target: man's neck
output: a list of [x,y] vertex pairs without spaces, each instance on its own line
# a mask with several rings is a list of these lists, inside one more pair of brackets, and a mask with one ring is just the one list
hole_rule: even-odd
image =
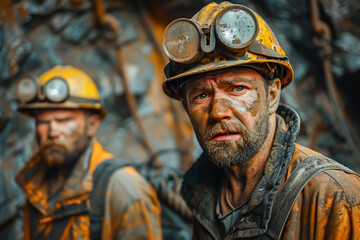
[[60,191],[61,187],[63,186],[70,175],[74,166],[73,167],[73,163],[71,166],[61,167],[56,168],[52,169],[48,169],[47,175],[46,180],[47,178],[48,189],[48,193],[50,198]]
[[[62,188],[70,177],[75,177],[80,175],[78,174],[82,175],[79,171],[79,169],[74,169],[77,167],[78,163],[83,161],[88,161],[89,158],[90,160],[92,149],[92,145],[88,145],[86,149],[74,156],[71,161],[70,161],[65,165],[50,169],[50,167],[47,171],[48,193],[50,197],[56,195],[60,192]],[[74,172],[75,174],[77,176],[74,176]]]
[[242,164],[236,166],[225,168],[226,175],[228,184],[223,186],[223,193],[228,195],[228,197],[231,202],[233,206],[238,207],[247,202],[251,194],[264,174],[265,165],[270,154],[274,139],[276,128],[276,121],[274,118],[273,121],[270,121],[269,128],[269,132],[268,136],[258,151],[253,157]]

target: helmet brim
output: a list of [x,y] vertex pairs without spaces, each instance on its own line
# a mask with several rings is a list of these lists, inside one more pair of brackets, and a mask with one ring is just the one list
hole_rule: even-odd
[[17,110],[22,113],[30,116],[34,116],[33,115],[34,110],[41,109],[87,109],[97,111],[101,119],[105,118],[107,114],[106,110],[102,107],[100,103],[96,104],[78,103],[70,101],[66,101],[65,103],[59,103],[39,102],[29,103],[21,105],[18,106]]
[[164,91],[169,97],[174,98],[180,100],[181,96],[179,85],[187,81],[188,77],[210,72],[213,71],[239,66],[246,65],[266,63],[275,63],[280,65],[284,68],[284,73],[280,80],[281,80],[283,88],[290,84],[292,80],[294,75],[293,70],[289,62],[285,62],[282,58],[281,60],[261,58],[260,56],[256,58],[245,56],[236,60],[223,58],[221,60],[216,58],[212,59],[207,62],[190,67],[185,71],[172,77],[167,78],[162,85]]

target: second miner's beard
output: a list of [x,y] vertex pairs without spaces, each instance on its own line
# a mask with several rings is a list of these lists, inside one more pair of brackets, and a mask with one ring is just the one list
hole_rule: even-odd
[[68,146],[64,142],[57,140],[47,140],[47,141],[40,145],[40,153],[43,160],[49,168],[54,168],[63,167],[69,165],[75,161],[75,159],[79,156],[79,152],[70,152]]
[[73,164],[80,156],[86,149],[89,144],[91,140],[87,137],[85,133],[77,139],[78,140],[74,146],[70,146],[68,142],[55,139],[47,140],[40,145],[40,153],[42,158],[48,167],[51,168],[65,167]]
[[[200,144],[212,163],[220,167],[229,167],[242,164],[255,155],[263,144],[268,136],[269,130],[269,116],[267,108],[254,124],[255,128],[250,133],[240,121],[234,122],[228,122],[220,123],[202,133],[196,132]],[[210,138],[220,130],[232,131],[240,133],[241,137],[234,142],[222,142],[210,141]]]

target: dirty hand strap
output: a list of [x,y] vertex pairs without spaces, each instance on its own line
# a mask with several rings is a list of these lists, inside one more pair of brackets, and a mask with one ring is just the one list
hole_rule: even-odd
[[304,160],[299,165],[291,174],[284,184],[275,197],[269,222],[266,234],[273,239],[280,239],[284,227],[287,219],[290,213],[292,207],[297,197],[302,190],[312,177],[323,171],[331,169],[335,169],[342,170],[349,173],[356,173],[344,166],[331,159],[327,158],[323,156],[314,156]]

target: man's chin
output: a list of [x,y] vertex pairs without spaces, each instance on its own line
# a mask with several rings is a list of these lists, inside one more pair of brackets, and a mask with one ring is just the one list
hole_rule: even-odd
[[230,142],[226,143],[212,145],[207,145],[206,152],[211,162],[215,165],[222,168],[226,167],[230,167],[243,164],[248,160],[254,156],[258,149],[254,146],[248,145],[240,147],[238,146],[234,146]]
[[64,166],[66,162],[66,158],[65,154],[61,151],[56,151],[52,150],[50,151],[46,151],[46,152],[42,154],[42,157],[46,163],[49,168],[54,168]]
[[228,167],[232,167],[238,165],[239,165],[246,161],[248,159],[242,159],[234,158],[234,157],[229,155],[225,156],[213,155],[209,155],[209,158],[212,163],[216,166],[222,168]]
[[222,168],[227,167],[231,167],[239,164],[243,162],[238,160],[238,155],[239,155],[238,151],[233,149],[229,147],[225,147],[221,148],[207,148],[206,152],[211,162],[215,165]]

